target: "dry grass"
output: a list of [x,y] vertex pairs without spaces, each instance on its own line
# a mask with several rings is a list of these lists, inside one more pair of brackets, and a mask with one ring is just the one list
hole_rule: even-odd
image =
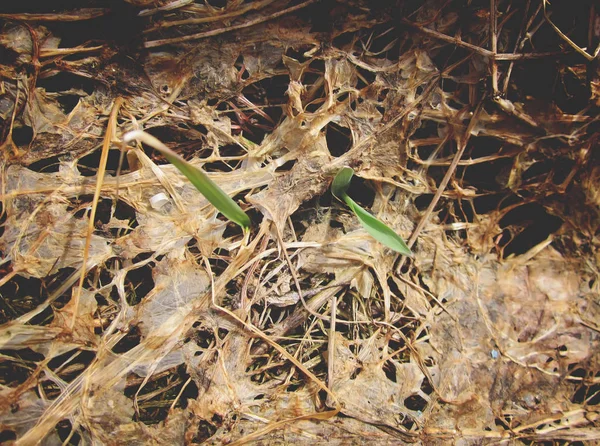
[[[17,10],[0,15],[2,160],[0,166],[2,212],[0,302],[0,440],[25,444],[157,444],[222,443],[435,444],[565,444],[600,440],[599,287],[600,164],[598,158],[597,12],[592,2],[498,1],[482,2],[250,1],[138,1],[121,3],[88,2],[90,8],[71,11]],[[144,145],[131,145],[121,154],[121,136],[136,128],[149,132],[181,156],[200,167],[252,217],[252,229],[245,231],[223,218],[171,164]],[[335,174],[346,164],[357,172],[349,195],[409,241],[415,258],[405,259],[372,239],[349,211],[332,198],[328,188]]]

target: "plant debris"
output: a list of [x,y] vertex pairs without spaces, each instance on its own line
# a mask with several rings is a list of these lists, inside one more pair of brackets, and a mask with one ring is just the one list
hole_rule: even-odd
[[[598,135],[600,19],[595,2],[499,1],[368,2],[363,0],[293,1],[93,0],[71,9],[6,5],[0,16],[1,225],[0,230],[0,441],[27,444],[155,443],[166,444],[312,443],[326,439],[328,444],[450,444],[561,444],[600,441],[600,194]],[[121,151],[124,134],[142,130],[160,141],[195,169],[200,167],[252,222],[245,231],[217,211],[164,155],[141,143]],[[406,241],[414,256],[406,258],[374,240],[353,215],[328,192],[335,175],[346,165],[356,173],[347,195]]]

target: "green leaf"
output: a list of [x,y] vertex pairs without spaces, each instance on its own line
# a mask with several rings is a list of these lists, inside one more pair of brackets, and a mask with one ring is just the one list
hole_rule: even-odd
[[336,176],[332,184],[331,188],[334,195],[344,201],[355,214],[362,225],[371,236],[386,246],[406,256],[412,256],[412,252],[402,238],[394,231],[389,227],[369,213],[348,196],[346,192],[348,188],[354,172],[352,168],[344,167]]
[[344,194],[343,199],[357,217],[362,225],[373,238],[390,248],[406,256],[412,256],[412,252],[400,236],[389,227],[369,213],[355,202],[346,194]]
[[354,173],[353,169],[349,167],[343,167],[337,174],[332,183],[331,188],[333,195],[342,200],[349,186]]
[[215,183],[201,170],[182,159],[174,157],[166,153],[163,153],[164,157],[182,172],[190,181],[206,198],[211,203],[227,218],[243,227],[249,227],[251,223],[249,218],[245,212]]
[[136,139],[141,141],[157,150],[183,174],[196,187],[198,191],[226,217],[244,228],[250,227],[251,222],[247,214],[215,183],[202,171],[186,161],[157,139],[147,133],[138,130],[127,133],[123,139],[126,142]]

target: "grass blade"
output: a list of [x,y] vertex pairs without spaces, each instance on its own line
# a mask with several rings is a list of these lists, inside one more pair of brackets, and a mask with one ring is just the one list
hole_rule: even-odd
[[243,227],[249,227],[251,223],[249,218],[245,212],[215,183],[201,170],[181,159],[173,157],[166,153],[163,153],[166,159],[179,169],[188,179],[207,199],[211,203],[227,218]]
[[331,186],[332,192],[335,196],[344,201],[357,217],[362,225],[371,236],[381,243],[405,256],[412,256],[411,250],[400,236],[393,230],[364,209],[348,196],[346,192],[348,188],[354,172],[352,168],[344,167],[337,174]]
[[344,194],[343,199],[357,217],[362,225],[373,238],[388,247],[406,256],[412,256],[412,252],[401,237],[393,230],[368,212],[355,202],[346,194]]
[[331,188],[333,195],[342,200],[350,184],[350,182],[354,173],[353,169],[349,167],[343,167],[337,174],[332,183]]
[[188,178],[188,179],[206,199],[226,217],[244,228],[250,227],[251,223],[247,214],[215,183],[202,171],[186,161],[153,136],[140,130],[136,130],[128,133],[123,138],[125,142],[129,142],[133,140],[139,140],[157,150],[184,175]]

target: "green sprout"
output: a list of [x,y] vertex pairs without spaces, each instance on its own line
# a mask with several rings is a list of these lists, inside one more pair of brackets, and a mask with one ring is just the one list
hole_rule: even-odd
[[390,248],[406,256],[412,256],[411,250],[400,236],[389,227],[365,210],[347,195],[347,191],[355,171],[349,167],[343,167],[337,174],[333,181],[331,188],[333,195],[342,201],[344,201],[357,217],[359,221],[369,234],[378,241]]
[[229,195],[228,195],[201,170],[189,163],[184,159],[156,138],[149,134],[140,130],[135,130],[124,135],[123,140],[127,143],[133,140],[138,140],[150,146],[161,153],[164,157],[180,171],[212,205],[226,217],[239,225],[243,228],[247,228],[252,224],[248,216]]

